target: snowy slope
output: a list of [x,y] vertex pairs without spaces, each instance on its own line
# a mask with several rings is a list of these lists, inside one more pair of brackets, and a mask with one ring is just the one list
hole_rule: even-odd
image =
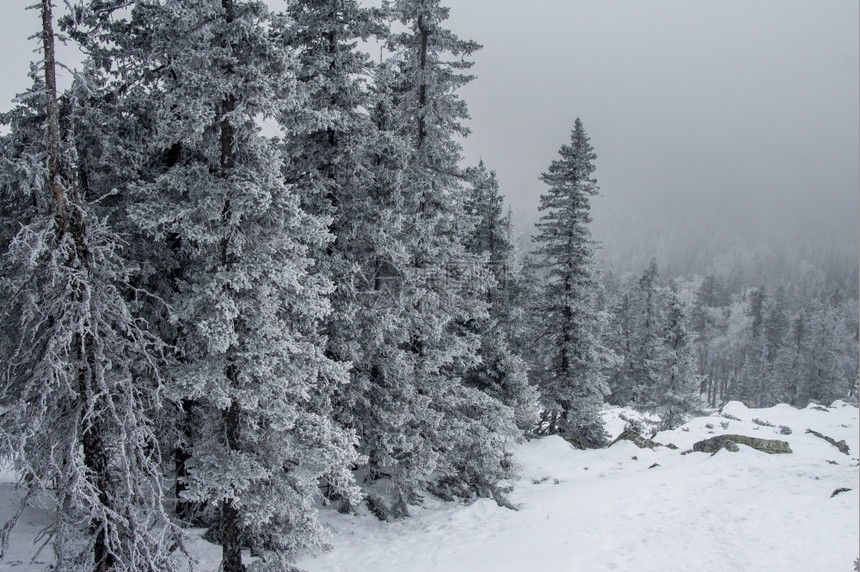
[[[300,564],[310,572],[367,571],[381,572],[424,571],[452,572],[553,570],[564,571],[782,571],[851,571],[858,551],[858,525],[857,408],[839,403],[826,412],[813,409],[797,410],[784,405],[762,410],[749,410],[739,403],[730,403],[723,411],[741,419],[697,418],[678,430],[657,434],[655,441],[676,444],[680,449],[643,450],[624,440],[605,450],[576,451],[558,437],[524,443],[516,449],[522,472],[511,499],[522,507],[515,513],[484,499],[464,508],[428,502],[428,509],[414,511],[414,519],[386,525],[366,518],[325,515],[334,533],[335,551]],[[769,455],[740,445],[740,452],[680,454],[711,434],[734,433],[789,441],[793,455]],[[804,432],[809,428],[851,444],[851,458],[824,441]],[[623,428],[615,410],[608,410],[608,427],[617,435]],[[792,435],[779,435],[779,424],[792,428]],[[829,498],[834,489],[842,487],[854,490]],[[756,417],[777,427],[762,427],[751,422]],[[720,421],[730,424],[723,431]]]
[[[639,449],[626,440],[603,450],[578,451],[556,436],[516,445],[520,474],[511,497],[521,510],[507,510],[486,499],[467,506],[441,502],[430,497],[406,520],[384,524],[371,515],[346,516],[325,508],[320,516],[332,532],[333,551],[314,559],[305,559],[299,566],[309,572],[480,572],[527,571],[541,569],[560,571],[798,571],[851,571],[858,554],[858,408],[838,402],[823,411],[810,407],[800,411],[785,405],[755,411],[730,402],[722,411],[740,421],[718,416],[694,419],[682,428],[656,435],[655,440],[678,448]],[[34,535],[51,520],[48,514],[29,508],[13,535],[8,555],[0,564],[0,570],[45,571],[50,560],[49,548],[31,565]],[[793,454],[769,455],[740,445],[740,452],[683,453],[699,440],[726,432],[789,441]],[[219,548],[202,541],[194,530],[189,547],[198,560],[195,571],[216,571],[220,555]],[[9,474],[0,485],[0,519],[11,514],[16,493]],[[619,416],[631,412],[615,408],[605,411],[609,431],[616,436],[625,426]],[[812,429],[850,445],[850,456],[805,430]],[[854,489],[830,498],[832,491],[842,487]],[[775,425],[769,428],[751,422],[755,418]],[[780,424],[792,429],[791,435],[780,435]]]

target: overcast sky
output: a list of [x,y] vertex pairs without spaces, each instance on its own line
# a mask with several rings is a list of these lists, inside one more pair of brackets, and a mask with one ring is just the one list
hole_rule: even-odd
[[744,232],[754,240],[775,241],[798,226],[816,226],[819,232],[857,227],[860,160],[858,102],[858,3],[854,0],[801,1],[791,0],[531,0],[451,0],[451,26],[462,36],[479,40],[485,48],[475,56],[477,80],[463,92],[472,112],[474,133],[464,146],[471,161],[481,157],[498,172],[503,187],[522,219],[532,219],[541,184],[528,185],[544,170],[567,138],[575,117],[582,117],[598,154],[597,175],[603,197],[595,203],[595,234],[611,248],[617,235],[635,226],[643,236],[660,236],[660,225],[673,225],[701,233]]
[[[470,107],[472,135],[464,142],[465,159],[472,164],[480,158],[498,173],[502,189],[510,201],[522,229],[535,218],[541,183],[535,181],[568,139],[575,117],[582,118],[598,155],[597,175],[603,196],[595,202],[595,233],[608,247],[621,246],[624,233],[633,229],[630,240],[650,240],[672,225],[676,234],[747,232],[762,241],[779,240],[779,235],[804,226],[823,236],[848,229],[856,245],[860,175],[858,60],[858,2],[854,0],[450,0],[450,28],[462,38],[476,40],[485,47],[474,56],[476,80],[461,92]],[[4,104],[27,84],[26,72],[35,42],[25,39],[38,28],[37,13],[22,10],[34,0],[5,0],[1,24],[0,99]],[[273,7],[283,6],[283,0],[270,0]]]

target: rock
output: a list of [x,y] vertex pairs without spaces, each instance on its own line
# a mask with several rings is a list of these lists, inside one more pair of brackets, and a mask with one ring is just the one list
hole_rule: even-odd
[[822,439],[823,439],[832,445],[838,448],[843,454],[850,455],[850,450],[848,445],[844,440],[836,441],[830,437],[824,435],[811,429],[807,429],[806,433],[811,434]]
[[842,487],[844,488],[838,488],[834,490],[830,497],[831,498],[832,498],[839,494],[844,492],[848,492],[853,489],[846,488]]
[[627,440],[633,442],[637,447],[653,449],[663,445],[644,437],[635,431],[626,428],[610,445],[610,447],[621,440]]
[[652,465],[647,468],[652,469],[654,469],[653,468],[661,466],[657,463],[653,463]]
[[742,444],[769,454],[784,453],[792,453],[788,443],[784,441],[755,438],[742,435],[722,435],[697,442],[693,446],[693,451],[705,452],[714,454],[718,451],[723,448],[731,452],[737,452],[739,449],[737,445]]
[[677,446],[672,443],[670,443],[666,445],[666,447],[672,450],[677,450],[678,448]]

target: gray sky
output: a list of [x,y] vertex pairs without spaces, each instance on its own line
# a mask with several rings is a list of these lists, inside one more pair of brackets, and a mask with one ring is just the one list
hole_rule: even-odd
[[[523,232],[537,216],[536,207],[543,185],[535,181],[567,140],[575,118],[581,116],[598,154],[597,175],[602,195],[594,204],[594,232],[608,250],[637,244],[641,251],[658,250],[660,240],[690,242],[738,232],[753,241],[774,242],[802,227],[827,240],[853,240],[851,247],[856,252],[860,152],[858,2],[854,0],[648,0],[449,0],[451,29],[461,37],[476,40],[485,47],[474,56],[476,80],[461,92],[471,110],[473,134],[463,143],[467,162],[474,163],[481,157],[497,174]],[[4,17],[0,22],[0,41],[4,56],[0,64],[0,101],[5,103],[28,84],[26,73],[35,43],[25,38],[37,30],[37,13],[22,9],[33,0],[4,0]]]
[[469,161],[481,157],[494,169],[520,220],[532,221],[542,185],[538,182],[525,190],[555,157],[559,146],[566,141],[576,115],[582,118],[598,155],[597,176],[603,196],[595,201],[594,232],[608,250],[634,240],[651,242],[657,255],[657,237],[671,235],[677,240],[706,240],[713,234],[743,233],[751,241],[777,242],[798,227],[814,227],[819,234],[839,230],[838,239],[856,238],[860,160],[858,102],[858,2],[851,0],[804,1],[788,0],[648,0],[451,0],[451,23],[457,34],[480,41],[485,48],[476,55],[476,81],[463,91],[472,113],[474,133],[464,146]]

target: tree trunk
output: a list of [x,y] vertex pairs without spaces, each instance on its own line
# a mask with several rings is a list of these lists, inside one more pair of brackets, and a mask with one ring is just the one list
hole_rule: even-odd
[[[51,0],[42,0],[41,5],[46,111],[46,128],[49,182],[51,190],[58,247],[66,247],[65,263],[82,271],[83,280],[78,280],[72,287],[73,301],[80,306],[82,315],[87,314],[88,298],[86,280],[89,274],[89,265],[86,223],[83,216],[83,208],[76,186],[77,182],[73,166],[65,164],[62,153],[59,104],[57,95],[55,46]],[[102,422],[97,414],[82,421],[80,437],[88,480],[97,492],[99,504],[107,507],[110,503],[107,491],[109,462],[105,450]],[[78,390],[80,411],[88,413],[100,409],[93,401],[100,399],[95,378],[95,334],[91,332],[75,334],[74,341],[78,362]],[[93,572],[104,572],[113,568],[115,558],[108,548],[106,522],[101,518],[95,517],[90,520],[90,530],[93,535]],[[63,245],[68,234],[72,237],[71,244]],[[71,118],[71,108],[65,115]],[[73,206],[72,210],[68,209],[70,201]]]
[[[244,572],[245,568],[242,563],[241,546],[241,531],[240,514],[232,499],[227,498],[222,501],[221,541],[222,545],[222,572]],[[230,407],[223,415],[223,419],[228,447],[232,450],[238,450],[240,437],[239,414],[239,403],[234,399]],[[236,375],[235,366],[228,366],[228,375]]]
[[192,458],[192,448],[194,440],[193,427],[193,420],[195,401],[188,399],[182,399],[182,410],[183,418],[181,423],[185,443],[174,450],[174,457],[176,478],[175,483],[176,504],[175,509],[176,516],[184,522],[194,525],[199,525],[198,521],[199,503],[182,500],[182,493],[187,489],[187,485],[182,481],[188,476],[187,462]]
[[[426,127],[427,84],[423,78],[419,86],[418,134],[417,148],[420,149],[427,134]],[[419,15],[417,24],[421,37],[421,46],[419,54],[419,65],[422,72],[425,70],[427,57],[428,45],[430,30],[425,27],[424,22],[424,15]]]
[[59,118],[57,97],[56,78],[55,46],[52,22],[52,9],[51,0],[42,0],[42,39],[44,55],[44,72],[46,89],[47,140],[49,181],[53,197],[53,211],[57,225],[58,234],[62,235],[66,230],[66,223],[67,201],[61,179],[61,172],[62,158],[60,144]]
[[[241,520],[239,511],[233,498],[224,498],[222,502],[221,511],[222,521],[221,525],[222,565],[223,572],[244,572],[246,567],[242,564],[241,545]],[[221,176],[227,179],[235,165],[235,129],[228,114],[235,110],[237,101],[233,94],[228,94],[222,103],[220,129],[221,154],[220,159]],[[240,448],[240,405],[234,397],[230,406],[222,415],[224,428],[228,449],[237,452]],[[230,249],[230,239],[232,232],[228,230],[232,222],[231,202],[229,196],[225,200],[222,212],[222,222],[225,227],[225,234],[222,243],[221,264],[228,269],[234,262]],[[225,373],[229,384],[232,388],[237,387],[239,372],[228,351],[227,364]],[[236,18],[232,0],[222,0],[222,6],[225,11],[225,20],[229,24]],[[233,69],[226,69],[228,77]]]

